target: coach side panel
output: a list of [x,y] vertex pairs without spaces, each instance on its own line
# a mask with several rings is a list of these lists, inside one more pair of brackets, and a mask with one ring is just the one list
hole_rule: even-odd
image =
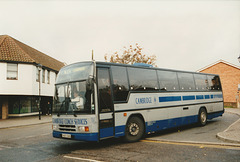
[[222,115],[223,111],[223,101],[222,92],[180,92],[178,93],[131,93],[129,98],[128,103],[122,103],[114,105],[115,109],[115,136],[124,136],[125,132],[125,126],[129,118],[133,115],[141,115],[145,123],[146,129],[146,133],[152,132],[178,126],[198,122],[198,115],[200,107],[205,107],[209,115],[210,115],[209,119]]

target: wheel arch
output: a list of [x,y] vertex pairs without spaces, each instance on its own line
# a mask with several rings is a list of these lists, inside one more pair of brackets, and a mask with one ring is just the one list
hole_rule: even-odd
[[205,109],[205,110],[208,115],[208,112],[206,106],[202,106],[198,109],[200,110],[198,112],[199,114],[201,109]]
[[143,121],[144,127],[144,133],[146,131],[146,127],[145,120],[142,114],[138,113],[134,113],[130,115],[127,120],[125,124],[126,126],[128,122],[132,117],[137,117],[141,119]]
[[[142,114],[138,113],[132,113],[134,114],[130,114],[127,120],[125,130],[125,135],[124,137],[125,141],[130,142],[136,142],[143,138],[146,134],[146,127],[145,120]],[[136,131],[136,135],[135,133]]]

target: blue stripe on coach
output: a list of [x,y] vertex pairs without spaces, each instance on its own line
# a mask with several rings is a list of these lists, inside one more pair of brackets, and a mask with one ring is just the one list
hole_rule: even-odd
[[177,101],[181,101],[181,96],[168,96],[166,97],[159,97],[159,102],[168,102]]

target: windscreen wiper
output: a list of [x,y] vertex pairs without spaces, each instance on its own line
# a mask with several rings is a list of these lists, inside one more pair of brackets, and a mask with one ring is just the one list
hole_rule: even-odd
[[65,100],[63,101],[62,102],[60,108],[57,115],[59,118],[60,114],[61,109],[62,111],[63,104],[65,104]]

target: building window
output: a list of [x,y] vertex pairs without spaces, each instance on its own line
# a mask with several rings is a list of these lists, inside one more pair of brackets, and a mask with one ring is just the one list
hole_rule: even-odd
[[18,74],[18,64],[11,63],[7,63],[7,79],[12,80],[17,80]]
[[48,69],[47,74],[47,83],[50,84],[50,71]]
[[31,98],[29,97],[25,97],[27,98],[21,98],[20,101],[20,108],[19,106],[20,110],[20,114],[27,113],[31,113]]
[[40,70],[39,72],[38,67],[36,67],[36,81],[39,82],[40,80],[40,76],[39,78],[40,74]]
[[9,114],[20,114],[31,113],[38,112],[37,102],[39,98],[37,97],[33,97],[13,96],[14,97],[9,97]]
[[42,69],[42,83],[45,83],[45,69]]

